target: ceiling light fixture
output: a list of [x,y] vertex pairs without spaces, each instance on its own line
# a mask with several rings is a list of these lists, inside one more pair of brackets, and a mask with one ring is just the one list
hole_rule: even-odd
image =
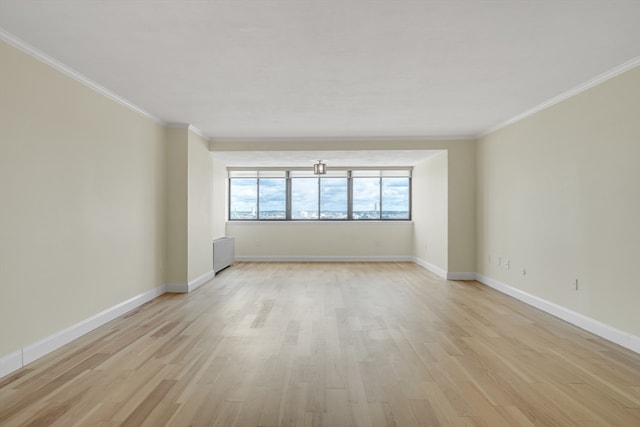
[[327,170],[327,165],[320,160],[318,160],[318,163],[314,164],[313,169],[314,167],[314,174],[317,175],[322,175],[326,174]]

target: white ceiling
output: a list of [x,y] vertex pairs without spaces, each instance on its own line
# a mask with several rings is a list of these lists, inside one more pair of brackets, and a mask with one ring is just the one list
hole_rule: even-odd
[[528,1],[329,0],[95,1],[62,0],[50,1],[0,0],[0,25],[2,29],[167,123],[190,123],[212,139],[274,138],[451,137],[475,136],[640,55],[640,1],[550,0]]

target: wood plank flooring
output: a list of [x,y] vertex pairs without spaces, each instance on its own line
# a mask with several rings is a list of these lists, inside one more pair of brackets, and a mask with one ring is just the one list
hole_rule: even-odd
[[592,335],[475,282],[444,281],[412,263],[238,263],[190,295],[165,294],[35,362],[0,381],[0,425],[5,426],[374,426],[640,426],[640,356]]

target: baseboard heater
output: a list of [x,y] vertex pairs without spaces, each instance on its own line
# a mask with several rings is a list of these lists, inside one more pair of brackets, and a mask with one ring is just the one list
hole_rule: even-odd
[[235,237],[221,237],[223,238],[214,239],[213,244],[213,268],[215,274],[233,264],[235,259]]

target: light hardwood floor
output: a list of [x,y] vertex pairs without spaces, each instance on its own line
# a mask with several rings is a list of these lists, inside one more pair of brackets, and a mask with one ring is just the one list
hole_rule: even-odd
[[448,282],[411,263],[238,263],[190,295],[165,294],[0,381],[0,426],[164,426],[440,426],[640,426],[640,356],[592,335],[475,282]]

